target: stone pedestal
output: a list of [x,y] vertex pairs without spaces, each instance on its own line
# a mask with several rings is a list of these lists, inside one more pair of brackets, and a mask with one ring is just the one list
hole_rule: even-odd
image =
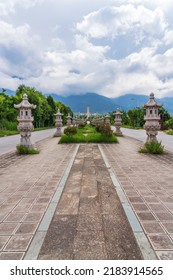
[[157,137],[158,131],[160,128],[160,123],[159,125],[160,117],[160,116],[158,112],[158,108],[162,106],[162,104],[158,104],[155,100],[154,95],[154,93],[151,93],[150,95],[150,99],[146,104],[145,102],[144,106],[146,109],[146,114],[144,117],[145,122],[144,129],[146,130],[147,138],[146,142],[155,141],[157,141]]
[[19,123],[18,125],[18,129],[20,132],[20,137],[21,135],[20,141],[20,145],[24,146],[28,148],[32,149],[31,137],[31,133],[34,127],[32,121],[33,123],[33,118],[31,114],[31,109],[35,109],[36,107],[36,105],[30,104],[28,100],[28,98],[26,94],[24,94],[23,97],[23,99],[21,103],[16,105],[15,103],[14,107],[18,109],[19,109],[19,115],[17,119]]
[[121,130],[122,120],[122,114],[118,109],[115,114],[115,124],[116,132],[115,130],[116,135],[121,136],[123,135]]
[[56,131],[54,135],[54,137],[60,137],[62,134],[62,129],[61,131],[62,125],[62,115],[64,114],[61,114],[59,108],[58,111],[55,115],[56,117],[55,123],[56,127]]

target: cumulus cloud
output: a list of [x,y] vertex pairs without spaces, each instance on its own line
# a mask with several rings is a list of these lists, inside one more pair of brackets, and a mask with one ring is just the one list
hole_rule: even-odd
[[6,16],[12,13],[16,13],[15,12],[17,8],[17,6],[19,6],[25,9],[31,8],[32,7],[38,4],[40,4],[44,2],[46,0],[31,0],[33,1],[27,0],[0,0],[0,15],[2,16]]
[[141,36],[141,31],[144,37],[149,34],[150,35],[157,35],[163,32],[167,25],[164,19],[163,11],[159,7],[153,11],[148,9],[143,6],[134,7],[133,5],[124,5],[119,7],[105,7],[95,12],[93,12],[84,17],[82,22],[77,23],[77,30],[93,38],[99,38],[110,37],[115,38],[118,36],[126,34],[132,30],[133,30]]
[[36,75],[38,74],[42,56],[42,54],[39,47],[40,45],[38,36],[31,36],[30,32],[30,28],[28,24],[23,24],[25,25],[15,27],[11,24],[7,23],[3,21],[0,21],[0,52],[3,63],[0,67],[2,70],[2,67],[6,69],[6,73],[13,75],[20,76]]

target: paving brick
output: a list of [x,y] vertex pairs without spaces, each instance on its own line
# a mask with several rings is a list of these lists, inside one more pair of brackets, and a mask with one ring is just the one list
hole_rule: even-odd
[[[163,259],[172,259],[172,252],[169,253],[168,250],[172,250],[172,239],[169,235],[172,233],[173,213],[173,194],[172,187],[173,175],[172,171],[173,167],[173,157],[171,153],[170,154],[158,156],[142,154],[138,153],[139,146],[141,145],[141,142],[128,137],[120,138],[120,145],[101,145],[102,148],[108,160],[122,187],[125,191],[125,194],[134,210],[136,215],[151,243],[156,251],[158,258]],[[120,170],[126,171],[125,172],[122,177]],[[162,250],[160,254],[158,250]],[[143,202],[139,199],[143,199]]]
[[0,259],[23,259],[29,244],[34,235],[54,193],[70,159],[73,154],[76,145],[61,146],[57,144],[57,139],[53,138],[50,138],[40,142],[41,151],[39,155],[28,157],[30,156],[23,156],[21,161],[19,157],[17,157],[14,163],[10,157],[7,166],[3,168],[3,172],[1,175],[0,185],[1,197],[4,197],[0,201],[0,239],[2,244],[6,238],[4,235],[8,237],[8,243],[3,245],[3,250],[7,250],[0,253]]

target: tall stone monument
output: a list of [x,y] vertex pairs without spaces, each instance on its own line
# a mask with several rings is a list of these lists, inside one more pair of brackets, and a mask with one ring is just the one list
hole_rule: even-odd
[[54,135],[54,137],[60,137],[62,134],[61,128],[62,126],[62,118],[63,114],[60,113],[60,109],[59,108],[56,114],[55,113],[56,118],[55,123],[56,127],[56,131]]
[[88,120],[91,115],[90,111],[90,107],[88,106],[87,105],[86,116]]
[[150,96],[150,98],[148,102],[144,104],[144,106],[146,109],[146,114],[144,117],[145,122],[144,127],[145,131],[146,129],[147,138],[147,142],[153,141],[157,141],[157,137],[158,131],[160,128],[160,123],[159,125],[160,117],[160,116],[158,112],[158,108],[162,106],[162,104],[158,104],[155,100],[154,95],[154,93],[151,93]]
[[21,135],[20,141],[20,145],[25,146],[31,149],[32,149],[31,138],[31,132],[33,129],[34,128],[33,123],[32,124],[34,118],[32,117],[31,110],[36,108],[36,105],[30,104],[28,100],[27,94],[24,94],[23,97],[22,102],[19,104],[14,104],[14,107],[18,109],[19,109],[19,116],[17,117],[18,123],[19,121],[18,127],[17,127],[20,132],[20,137]]

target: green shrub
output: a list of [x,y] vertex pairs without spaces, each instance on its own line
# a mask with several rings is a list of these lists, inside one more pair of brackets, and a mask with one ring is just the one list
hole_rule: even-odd
[[0,124],[0,127],[5,130],[7,130],[16,131],[17,129],[17,122],[16,121],[14,122],[6,120],[2,120]]
[[171,135],[173,135],[173,129],[170,129],[166,131],[166,134]]
[[28,147],[21,145],[17,145],[16,149],[17,147],[17,154],[37,154],[40,152],[37,150],[33,149],[29,149]]
[[72,135],[77,134],[77,128],[72,126],[70,126],[64,129],[64,134],[68,136]]
[[68,143],[118,143],[118,141],[115,135],[109,136],[110,137],[101,134],[99,133],[95,134],[88,134],[87,136],[80,134],[76,134],[72,136],[62,135],[60,140],[59,143],[59,144]]
[[164,150],[164,145],[163,147],[160,140],[160,142],[156,141],[148,141],[150,142],[146,142],[143,147],[140,148],[139,152],[142,153],[160,154],[163,154]]
[[96,131],[101,133],[101,134],[109,137],[112,136],[113,132],[112,133],[111,127],[109,123],[104,123],[104,122],[101,124],[96,126]]
[[[64,134],[62,135],[60,140],[59,143],[117,143],[118,141],[116,136],[112,134],[110,137],[110,133],[108,136],[99,132],[96,131],[95,127],[87,124],[84,128],[77,129],[77,134],[71,135]],[[107,128],[107,125],[106,126]]]

